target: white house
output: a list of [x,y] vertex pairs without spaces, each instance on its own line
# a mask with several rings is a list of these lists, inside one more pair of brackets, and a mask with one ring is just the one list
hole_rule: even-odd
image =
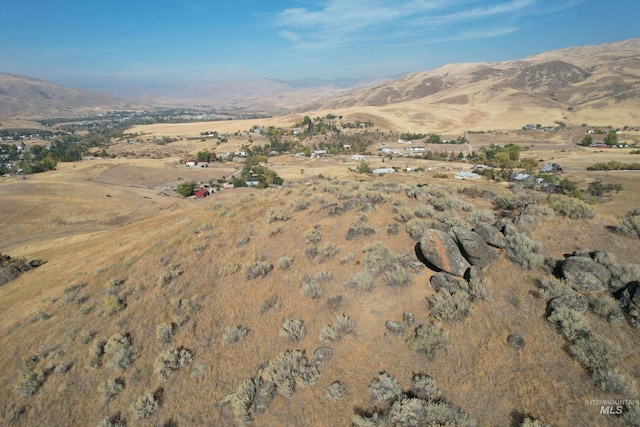
[[351,160],[358,161],[362,161],[366,160],[366,156],[362,155],[352,155],[351,158]]
[[392,168],[380,168],[372,170],[372,173],[379,175],[384,174],[394,173],[396,171]]

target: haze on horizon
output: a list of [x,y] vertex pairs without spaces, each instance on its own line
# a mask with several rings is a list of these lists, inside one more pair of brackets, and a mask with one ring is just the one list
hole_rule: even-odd
[[71,87],[199,85],[269,78],[292,80],[312,77],[328,79],[345,77],[384,76],[431,69],[450,63],[469,62],[491,62],[523,58],[537,53],[569,47],[611,42],[638,37],[637,21],[640,16],[640,2],[633,0],[602,1],[598,0],[290,0],[215,2],[200,0],[127,2],[120,0],[101,2],[32,0],[28,2],[6,2],[3,6],[3,24],[0,28],[0,71],[40,78]]

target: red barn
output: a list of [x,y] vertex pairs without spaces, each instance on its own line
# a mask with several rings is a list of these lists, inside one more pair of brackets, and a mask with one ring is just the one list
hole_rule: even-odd
[[204,197],[208,196],[208,190],[203,188],[195,192],[195,197],[196,199],[200,198],[204,198]]

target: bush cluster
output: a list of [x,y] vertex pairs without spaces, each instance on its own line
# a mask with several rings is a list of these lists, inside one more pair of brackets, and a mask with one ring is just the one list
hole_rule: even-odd
[[444,330],[439,326],[435,324],[426,325],[421,325],[417,328],[416,328],[414,336],[409,338],[407,341],[408,346],[410,350],[423,355],[432,360],[435,356],[437,350],[442,349],[446,347],[446,335]]
[[132,345],[130,336],[127,334],[115,333],[107,341],[104,347],[104,352],[110,356],[107,366],[119,371],[124,371],[132,364],[136,357],[136,350]]
[[46,374],[41,368],[34,368],[36,369],[22,371],[15,382],[13,388],[14,393],[21,397],[27,397],[35,394],[42,385],[46,379]]
[[239,325],[232,325],[234,326],[227,327],[223,335],[223,339],[225,343],[230,344],[236,343],[244,338],[248,333],[249,329],[243,326]]
[[516,262],[526,269],[533,269],[543,264],[544,258],[541,253],[542,247],[540,243],[532,240],[522,233],[515,232],[507,235],[506,238],[507,245],[505,249],[510,260]]
[[178,347],[166,351],[160,354],[156,359],[154,363],[154,370],[160,380],[167,380],[170,374],[191,363],[193,359],[193,353],[189,350],[183,347]]
[[303,276],[302,279],[301,292],[303,295],[313,299],[317,299],[321,297],[323,293],[323,286],[314,279],[307,276]]
[[277,221],[288,221],[291,217],[289,213],[283,209],[279,208],[271,208],[265,213],[265,217],[268,223],[271,223]]
[[595,208],[576,198],[572,197],[562,197],[553,202],[551,205],[554,210],[564,216],[574,219],[590,219],[595,218],[596,214]]
[[351,333],[355,330],[356,326],[355,322],[349,316],[342,314],[337,316],[332,325],[327,325],[322,328],[320,332],[319,337],[320,341],[325,342],[325,343],[339,341],[343,335]]
[[104,405],[108,404],[111,401],[124,389],[125,385],[123,378],[111,378],[106,381],[99,386],[99,391],[101,398],[101,403]]
[[306,335],[306,329],[302,320],[294,320],[286,319],[283,323],[282,328],[280,334],[284,339],[288,341],[297,342],[303,339]]
[[161,403],[158,397],[151,391],[147,390],[144,394],[140,396],[131,404],[130,409],[134,417],[137,419],[150,418],[159,408]]
[[266,261],[249,261],[243,265],[243,271],[248,281],[256,278],[263,277],[269,273],[273,269],[273,265]]

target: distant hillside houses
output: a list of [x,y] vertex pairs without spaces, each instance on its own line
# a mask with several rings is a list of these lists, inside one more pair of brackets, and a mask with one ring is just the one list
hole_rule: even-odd
[[541,125],[531,124],[527,124],[521,128],[524,131],[537,131],[548,132],[552,132],[556,130],[555,127],[550,126],[542,127]]

